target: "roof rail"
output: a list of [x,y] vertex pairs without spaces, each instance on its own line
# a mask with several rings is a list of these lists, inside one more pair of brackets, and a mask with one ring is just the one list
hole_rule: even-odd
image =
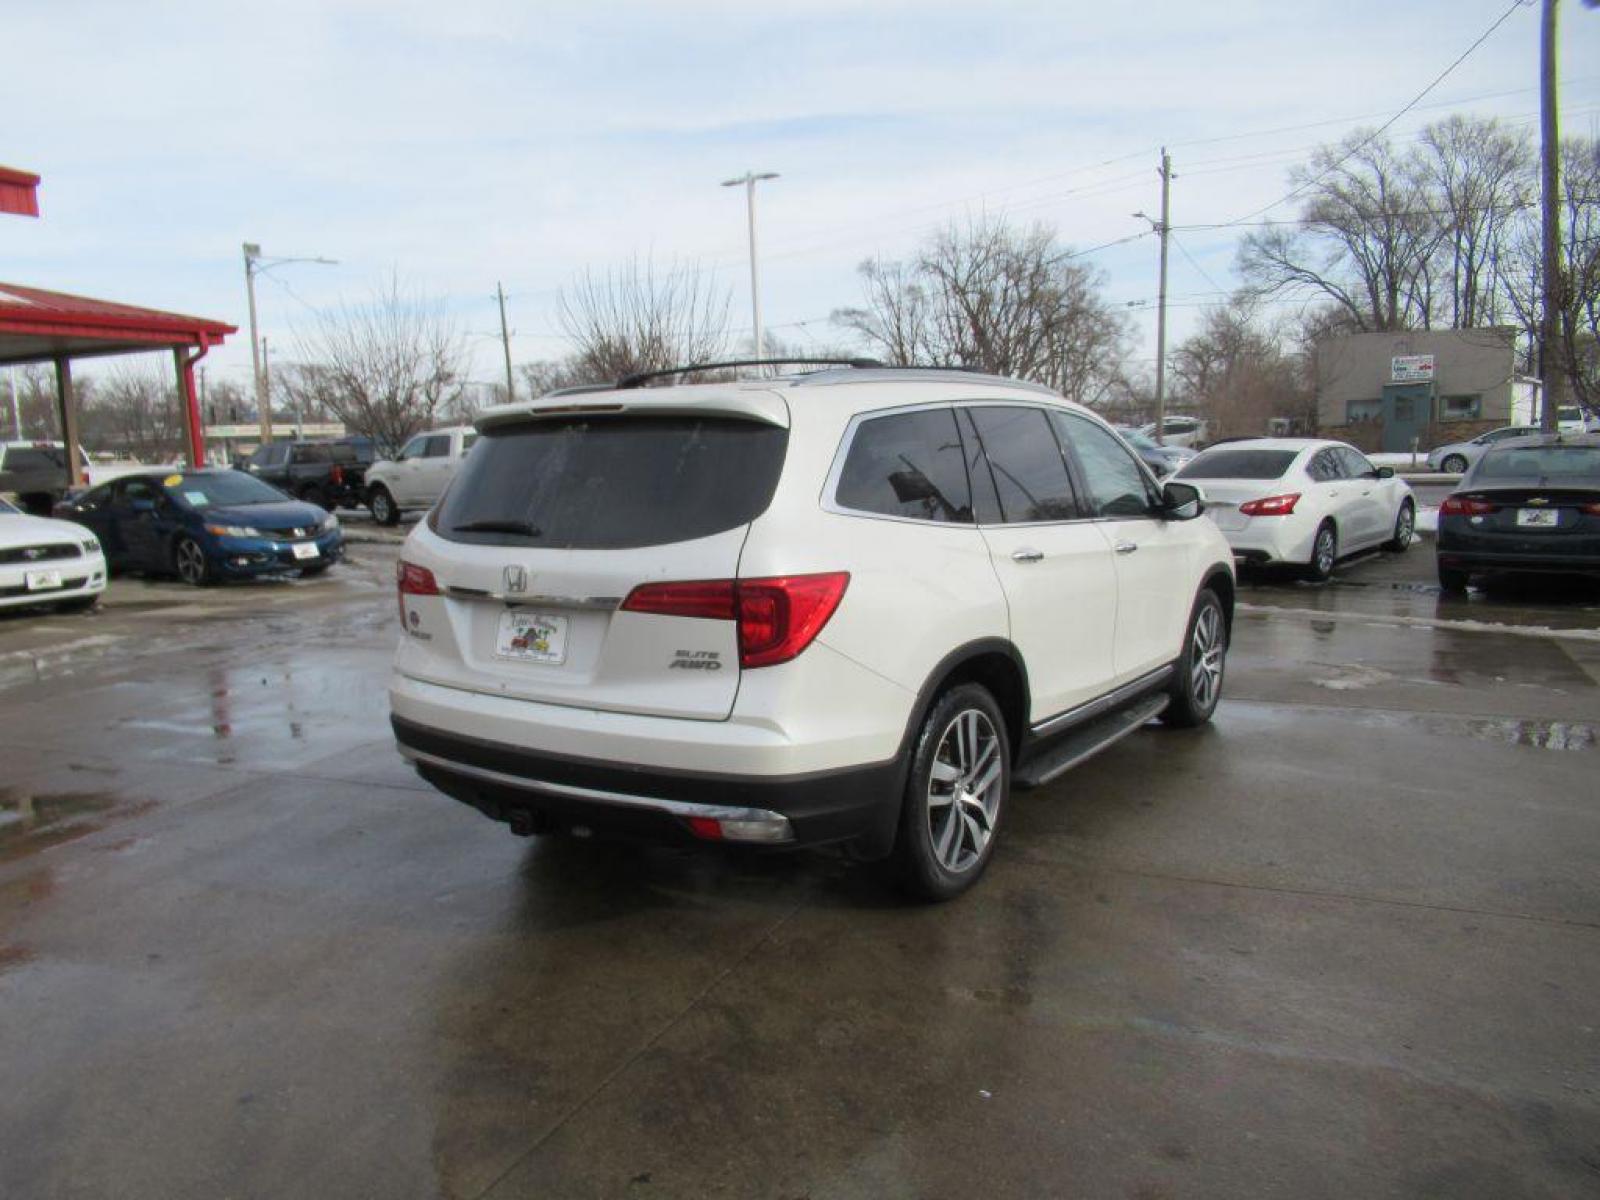
[[843,366],[859,369],[879,368],[885,365],[876,360],[867,358],[763,358],[687,364],[670,368],[631,373],[618,380],[614,386],[617,391],[640,388],[649,380],[699,372],[747,367],[792,365]]

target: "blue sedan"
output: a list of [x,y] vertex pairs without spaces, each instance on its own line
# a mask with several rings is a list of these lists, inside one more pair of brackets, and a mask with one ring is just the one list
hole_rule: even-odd
[[255,478],[231,469],[162,472],[126,476],[92,489],[56,507],[56,515],[91,528],[100,539],[112,570],[175,574],[185,582],[200,587],[224,579],[297,571],[305,575],[320,574],[343,555],[343,537],[337,518],[316,505],[294,499]]

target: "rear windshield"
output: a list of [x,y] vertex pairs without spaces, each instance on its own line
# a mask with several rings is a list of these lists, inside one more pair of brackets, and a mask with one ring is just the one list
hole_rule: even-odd
[[19,471],[64,470],[66,466],[66,457],[64,451],[55,447],[13,447],[6,452],[4,458],[5,467],[9,470]]
[[1600,447],[1578,446],[1537,446],[1522,448],[1508,448],[1491,451],[1481,459],[1473,479],[1478,482],[1503,479],[1538,480],[1551,483],[1566,482],[1600,485]]
[[746,524],[768,507],[779,477],[787,444],[787,430],[747,420],[687,416],[586,418],[534,422],[489,430],[480,437],[429,522],[439,535],[460,542],[602,549],[648,546],[701,538]]
[[1214,449],[1203,453],[1186,465],[1177,473],[1177,477],[1189,479],[1233,479],[1266,480],[1281,478],[1299,454],[1296,450],[1241,449]]

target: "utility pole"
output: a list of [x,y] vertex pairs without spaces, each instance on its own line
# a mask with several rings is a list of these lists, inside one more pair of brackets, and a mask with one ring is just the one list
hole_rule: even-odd
[[1163,146],[1159,172],[1162,182],[1160,219],[1156,221],[1140,210],[1133,215],[1149,222],[1160,238],[1156,367],[1156,411],[1154,441],[1158,444],[1164,443],[1165,405],[1165,368],[1168,250],[1170,226],[1170,182],[1172,178],[1170,157]]
[[264,406],[262,410],[265,414],[263,429],[263,444],[270,442],[272,433],[272,418],[270,402],[270,365],[268,339],[263,337],[260,344],[260,373],[261,393],[264,399]]
[[755,186],[756,182],[780,178],[777,173],[768,172],[757,174],[747,170],[743,176],[723,181],[721,186],[728,187],[743,185],[747,193],[747,215],[750,263],[754,358],[761,359],[765,351],[764,335],[761,313],[758,268],[755,205]]
[[1164,444],[1165,406],[1165,371],[1168,253],[1170,226],[1170,192],[1171,170],[1170,157],[1163,146],[1161,161],[1162,194],[1161,201],[1158,306],[1156,374],[1156,427],[1155,440],[1158,445]]
[[507,398],[508,403],[515,401],[515,390],[505,304],[505,296],[502,284],[497,280],[497,291],[505,365]]
[[1543,0],[1541,24],[1541,118],[1543,267],[1542,272],[1542,307],[1538,352],[1538,367],[1541,379],[1541,428],[1548,433],[1556,430],[1564,380],[1561,359],[1561,314],[1564,308],[1565,292],[1561,264],[1560,229],[1560,148],[1557,99],[1557,0]]
[[258,412],[261,444],[265,445],[271,442],[271,424],[262,365],[261,345],[258,335],[257,312],[254,283],[256,268],[261,256],[260,244],[244,243],[243,248],[247,288],[254,391]]

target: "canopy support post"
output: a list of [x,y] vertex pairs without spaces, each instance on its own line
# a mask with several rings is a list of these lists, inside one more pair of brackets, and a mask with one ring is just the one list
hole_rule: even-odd
[[82,452],[80,448],[76,399],[74,395],[69,358],[63,356],[55,359],[58,407],[67,466],[69,488],[78,488],[85,483],[82,467]]
[[194,369],[196,363],[208,353],[209,347],[203,340],[196,353],[190,356],[183,347],[173,347],[174,362],[178,380],[187,461],[190,467],[199,468],[205,466],[204,425],[196,389]]

